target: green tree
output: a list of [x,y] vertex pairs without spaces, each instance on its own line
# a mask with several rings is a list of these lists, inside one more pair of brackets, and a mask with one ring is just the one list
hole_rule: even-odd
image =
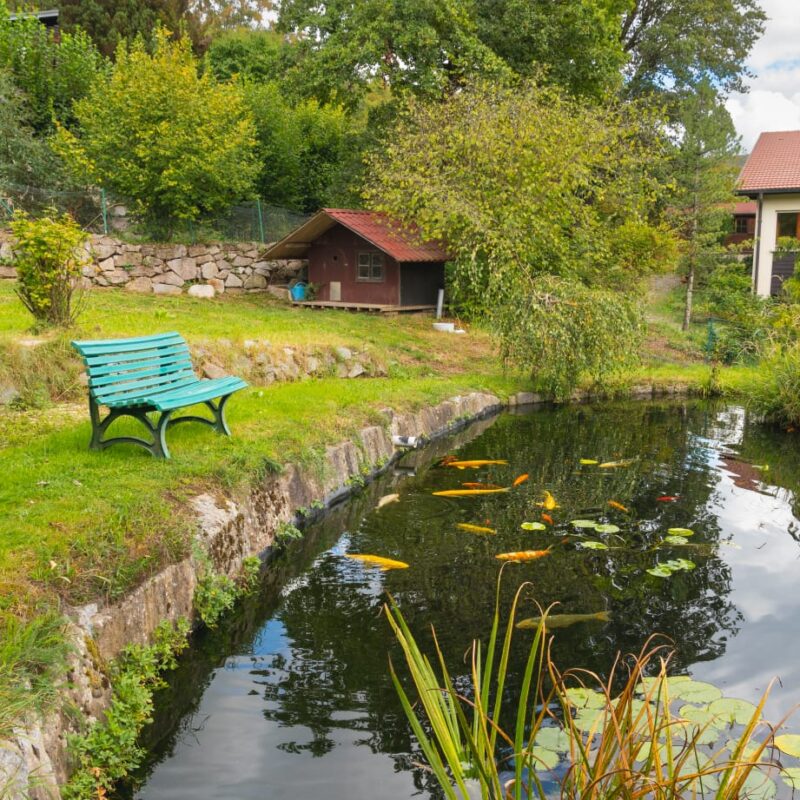
[[12,22],[5,4],[0,4],[0,69],[7,71],[16,86],[23,92],[29,109],[28,120],[38,134],[52,131],[55,121],[68,126],[74,122],[72,107],[74,101],[85,96],[102,74],[104,67],[103,59],[87,35],[81,31],[63,34],[57,43],[51,33],[33,16],[24,16]]
[[523,75],[537,75],[544,69],[549,80],[577,95],[601,96],[605,91],[618,87],[621,81],[621,69],[627,58],[620,39],[620,22],[622,11],[629,5],[628,0],[577,0],[561,3],[550,0],[478,0],[475,4],[477,30],[481,40],[517,73]]
[[412,91],[417,94],[439,97],[444,90],[480,74],[505,74],[508,68],[478,37],[470,3],[465,0],[398,0],[390,4],[379,0],[335,0],[323,4],[310,0],[282,0],[277,29],[297,37],[297,63],[293,70],[295,79],[306,87],[308,94],[325,102],[336,101],[350,108],[355,108],[375,85],[391,88],[393,92]]
[[[508,88],[483,83],[452,96],[444,103],[413,102],[382,155],[373,156],[366,200],[405,222],[417,224],[425,236],[446,241],[453,257],[451,290],[469,312],[486,316],[510,361],[534,369],[547,388],[562,397],[582,375],[598,378],[634,355],[639,334],[638,318],[621,295],[607,290],[625,289],[633,299],[639,279],[659,266],[659,258],[670,252],[670,235],[649,222],[649,210],[662,191],[654,175],[661,155],[651,141],[657,142],[657,121],[639,107],[596,107],[569,99],[554,89],[526,83]],[[619,258],[625,253],[638,252],[641,258]],[[641,247],[642,240],[657,246]]]
[[766,15],[756,0],[637,0],[630,4],[622,20],[621,41],[629,59],[626,71],[628,91],[634,96],[693,85],[706,79],[723,93],[744,90],[742,78],[748,74],[744,62],[752,47],[763,32]]
[[253,122],[246,106],[241,88],[233,84],[218,84],[207,74],[201,76],[187,40],[171,42],[164,30],[156,31],[153,54],[148,53],[141,41],[120,49],[108,80],[97,83],[86,97],[74,105],[79,128],[73,133],[60,128],[57,139],[59,149],[76,173],[134,200],[137,212],[152,221],[167,218],[195,219],[203,213],[219,210],[250,194],[257,168],[253,155],[255,143]]
[[731,118],[718,96],[716,87],[704,80],[696,88],[684,90],[679,96],[678,115],[680,122],[676,129],[671,171],[675,185],[675,195],[670,206],[670,214],[682,240],[681,263],[686,279],[686,294],[683,329],[687,330],[691,322],[694,290],[697,278],[713,269],[723,251],[721,241],[725,223],[730,218],[737,167],[734,156],[738,153],[738,141]]
[[223,32],[212,41],[206,54],[206,65],[218,80],[229,80],[236,76],[262,81],[274,81],[282,79],[288,66],[292,47],[281,34],[273,30],[240,29]]

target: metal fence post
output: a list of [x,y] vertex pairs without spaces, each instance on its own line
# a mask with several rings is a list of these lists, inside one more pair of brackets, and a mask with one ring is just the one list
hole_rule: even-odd
[[101,211],[103,222],[103,231],[106,236],[109,232],[108,225],[108,221],[107,206],[106,193],[104,188],[101,188]]
[[263,245],[265,242],[265,236],[263,220],[262,209],[260,197],[256,197],[256,201],[259,227],[260,241]]

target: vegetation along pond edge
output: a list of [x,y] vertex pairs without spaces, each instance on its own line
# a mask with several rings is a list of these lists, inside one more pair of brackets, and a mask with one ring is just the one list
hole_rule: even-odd
[[[188,500],[197,521],[196,545],[193,555],[160,571],[119,601],[108,605],[93,603],[70,610],[66,633],[74,649],[61,690],[63,701],[43,717],[32,714],[22,721],[9,740],[0,742],[0,795],[6,800],[60,800],[70,772],[68,738],[103,719],[113,697],[108,664],[130,646],[148,646],[160,625],[191,619],[200,625],[195,592],[210,568],[214,576],[236,580],[255,556],[266,562],[280,533],[321,513],[382,473],[403,454],[393,443],[393,437],[415,437],[422,443],[451,434],[472,422],[510,408],[548,404],[545,396],[522,391],[504,400],[491,394],[477,392],[459,396],[415,412],[399,414],[388,408],[382,411],[386,423],[363,428],[356,438],[327,448],[321,469],[288,464],[280,473],[269,475],[236,498],[201,492]],[[632,399],[699,394],[699,387],[690,385],[641,383],[622,393]],[[586,402],[595,399],[589,391],[577,390],[570,402]]]

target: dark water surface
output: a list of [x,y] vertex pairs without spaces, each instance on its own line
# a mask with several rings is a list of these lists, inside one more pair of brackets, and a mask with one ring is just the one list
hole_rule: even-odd
[[[150,752],[139,800],[348,800],[437,796],[425,772],[414,765],[420,757],[387,673],[389,654],[402,667],[381,607],[388,590],[427,649],[430,645],[429,624],[433,624],[455,674],[467,672],[461,657],[473,639],[488,634],[498,571],[497,553],[556,545],[547,559],[507,567],[502,592],[506,607],[522,580],[534,584],[523,611],[535,615],[534,598],[544,605],[558,601],[560,613],[610,612],[610,621],[586,623],[555,631],[554,659],[563,668],[582,666],[606,674],[617,651],[637,651],[652,632],[668,634],[677,645],[673,669],[716,684],[729,696],[755,701],[774,675],[780,677],[765,713],[774,720],[800,699],[800,532],[796,492],[800,479],[800,439],[753,423],[741,408],[699,403],[664,403],[562,408],[480,422],[452,439],[406,457],[399,469],[327,515],[268,568],[263,588],[214,632],[202,634],[157,700],[157,716],[144,741]],[[578,550],[569,520],[588,517],[619,525],[621,537],[589,535],[614,547],[607,551]],[[521,472],[531,479],[508,495],[458,499],[433,497],[432,491],[458,488],[461,481],[488,481],[507,486]],[[433,466],[444,452],[467,458],[505,458],[510,465],[463,471]],[[520,530],[521,521],[540,519],[539,502],[546,488],[558,500],[554,528],[539,533]],[[409,562],[411,568],[383,573],[342,557],[347,552],[376,554]],[[679,557],[693,559],[697,569],[662,579],[646,574],[657,562]],[[653,549],[671,526],[694,529],[691,547]],[[636,459],[630,466],[612,469],[578,465],[581,458],[605,461]],[[492,526],[498,535],[485,537],[457,529],[458,522]],[[376,510],[377,499],[396,491],[401,500]],[[628,515],[607,506],[612,499],[631,509]],[[664,495],[679,496],[677,502],[657,502]]]

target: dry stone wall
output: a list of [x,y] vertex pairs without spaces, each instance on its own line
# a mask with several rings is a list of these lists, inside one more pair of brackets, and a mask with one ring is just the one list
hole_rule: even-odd
[[[134,292],[173,295],[185,292],[197,296],[208,297],[225,292],[262,291],[273,285],[285,285],[292,277],[300,276],[306,264],[305,260],[269,261],[264,259],[263,254],[269,246],[258,243],[216,243],[189,245],[157,243],[147,244],[127,243],[113,237],[92,235],[86,247],[86,261],[83,268],[83,275],[87,286],[120,287]],[[13,251],[8,235],[0,231],[0,278],[14,278]]]

